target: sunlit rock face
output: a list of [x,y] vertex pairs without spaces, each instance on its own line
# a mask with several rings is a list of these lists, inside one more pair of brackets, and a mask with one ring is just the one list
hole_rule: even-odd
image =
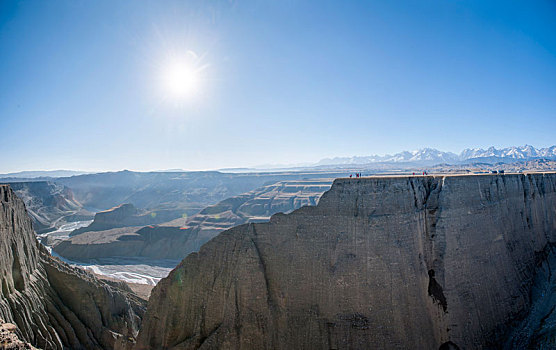
[[183,349],[206,348],[239,349],[335,349],[356,348],[443,349],[500,347],[513,329],[530,312],[537,271],[551,255],[549,248],[556,238],[556,174],[532,174],[524,175],[410,177],[382,177],[355,179],[338,179],[315,207],[304,207],[289,214],[275,214],[268,223],[250,223],[227,230],[203,246],[199,252],[190,255],[154,288],[138,339],[138,349]]
[[86,272],[71,267],[53,258],[35,239],[30,218],[27,214],[23,203],[7,185],[0,185],[0,277],[2,286],[0,296],[0,318],[17,326],[15,333],[22,340],[44,349],[131,349],[134,344],[144,310],[144,303],[121,285],[102,282]]

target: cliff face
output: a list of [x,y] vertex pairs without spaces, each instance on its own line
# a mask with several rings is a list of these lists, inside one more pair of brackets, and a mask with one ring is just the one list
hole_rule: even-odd
[[182,349],[205,348],[279,349],[302,348],[322,349],[357,348],[478,348],[486,346],[502,346],[501,340],[531,309],[537,266],[542,266],[551,254],[541,254],[556,240],[556,174],[532,174],[528,175],[418,177],[383,177],[356,179],[338,179],[315,207],[304,207],[287,215],[276,214],[266,223],[245,224],[225,231],[188,257],[153,289],[138,341],[137,349]]
[[0,277],[2,287],[0,297],[0,318],[17,326],[16,334],[21,339],[41,348],[54,349],[72,348],[77,349],[130,349],[133,345],[144,311],[144,303],[130,292],[99,280],[81,270],[75,269],[51,257],[47,252],[35,239],[31,222],[27,214],[23,203],[8,186],[0,185]]
[[556,246],[551,244],[542,251],[538,253],[536,273],[533,282],[530,295],[532,304],[526,317],[517,324],[507,337],[505,344],[505,349],[556,349],[556,315],[555,311],[556,301],[556,274],[552,273],[556,267]]

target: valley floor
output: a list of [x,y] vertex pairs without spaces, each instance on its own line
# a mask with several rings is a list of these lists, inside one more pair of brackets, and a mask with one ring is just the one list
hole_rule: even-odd
[[66,259],[53,252],[50,246],[54,242],[68,238],[70,232],[80,227],[84,227],[90,224],[92,220],[66,223],[56,230],[38,235],[38,239],[46,246],[50,253],[69,264],[83,269],[93,273],[102,279],[114,281],[124,281],[140,297],[147,300],[152,289],[160,279],[166,277],[169,273],[179,262],[174,260],[139,258],[112,258],[96,259],[89,262],[77,262]]

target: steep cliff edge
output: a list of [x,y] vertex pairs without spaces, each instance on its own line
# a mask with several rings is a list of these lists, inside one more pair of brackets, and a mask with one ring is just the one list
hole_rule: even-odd
[[35,239],[30,218],[26,212],[24,204],[7,185],[0,185],[0,275],[1,283],[0,306],[0,318],[17,326],[16,335],[21,339],[41,348],[52,349],[72,348],[77,349],[131,349],[144,312],[144,303],[122,286],[103,282],[89,274],[69,266],[52,257]]
[[176,269],[153,290],[139,336],[137,349],[182,349],[205,348],[275,349],[404,348],[434,349],[500,347],[509,333],[528,313],[534,303],[532,289],[538,265],[545,265],[547,247],[556,241],[556,174],[412,177],[380,177],[356,179],[338,179],[315,207],[304,207],[287,215],[276,214],[266,223],[245,224],[225,231],[182,261]]

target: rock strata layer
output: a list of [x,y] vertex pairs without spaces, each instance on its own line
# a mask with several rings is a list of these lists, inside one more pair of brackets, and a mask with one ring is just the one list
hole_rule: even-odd
[[0,185],[0,277],[1,281],[0,300],[0,318],[17,326],[15,334],[22,340],[44,349],[132,349],[144,311],[144,303],[121,284],[103,282],[81,270],[73,268],[52,257],[35,239],[30,218],[26,212],[24,204],[7,185]]
[[[380,177],[356,179],[338,179],[315,207],[304,207],[289,214],[275,214],[268,223],[250,223],[225,231],[188,257],[153,289],[136,349],[293,349],[367,349],[372,348],[415,349],[461,349],[501,347],[516,325],[531,320],[538,323],[538,314],[529,315],[536,303],[533,285],[549,264],[550,254],[544,254],[556,240],[556,174],[416,177]],[[514,344],[524,340],[516,336]]]

